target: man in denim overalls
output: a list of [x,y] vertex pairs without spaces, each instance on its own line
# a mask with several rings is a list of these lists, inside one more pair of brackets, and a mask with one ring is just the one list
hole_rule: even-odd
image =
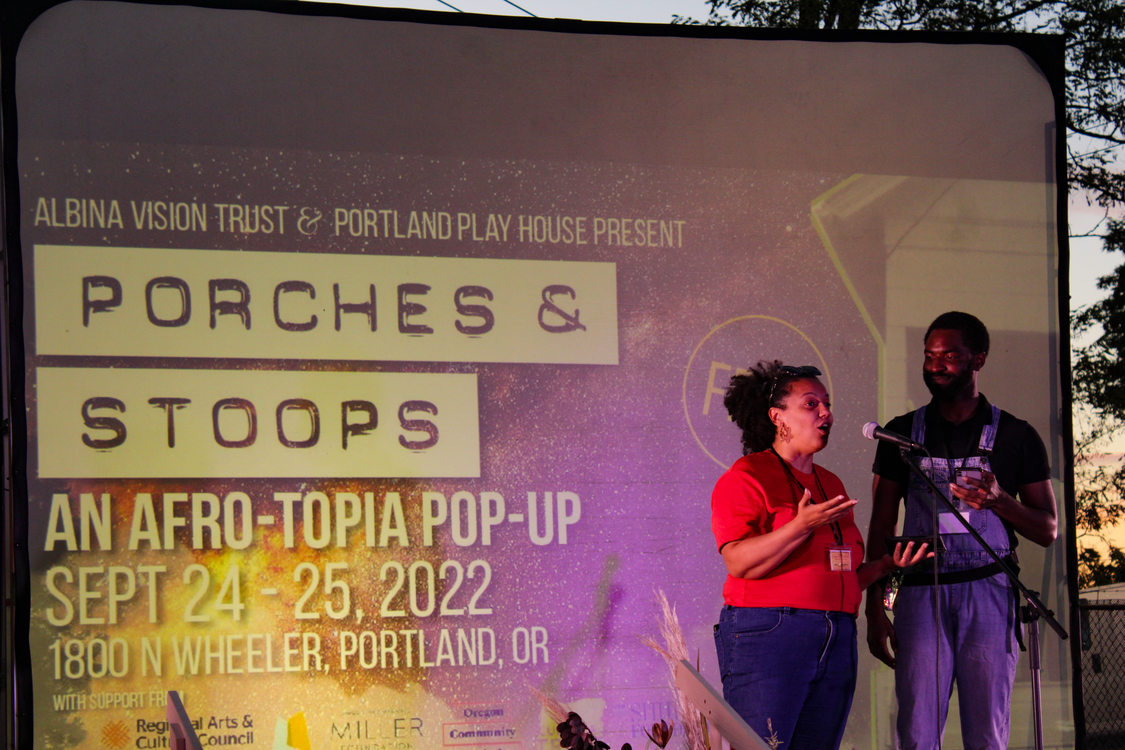
[[[896,670],[897,730],[901,750],[931,750],[939,748],[954,680],[958,688],[962,738],[966,749],[1004,750],[1008,745],[1010,700],[1018,656],[1018,603],[1006,576],[946,507],[938,502],[935,519],[946,551],[938,552],[936,585],[932,567],[906,575],[898,592],[893,626],[883,608],[882,585],[871,588],[867,599],[868,643],[873,654]],[[933,397],[929,405],[891,421],[886,428],[925,445],[933,458],[914,459],[984,540],[1015,567],[1015,532],[1045,547],[1057,534],[1056,506],[1045,447],[1033,427],[994,406],[978,391],[977,378],[990,349],[987,329],[976,317],[960,311],[940,315],[926,331],[923,378]],[[875,459],[874,499],[867,546],[869,559],[876,559],[886,551],[885,539],[895,533],[900,498],[905,506],[903,535],[932,536],[936,508],[928,488],[910,472],[894,444],[881,442]]]

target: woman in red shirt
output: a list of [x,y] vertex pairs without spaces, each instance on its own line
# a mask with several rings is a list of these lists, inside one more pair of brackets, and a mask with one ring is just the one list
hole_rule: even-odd
[[911,565],[926,556],[925,544],[916,553],[912,545],[880,560],[862,564],[864,546],[851,509],[858,501],[849,498],[838,476],[813,463],[814,454],[826,447],[833,422],[829,397],[815,367],[791,367],[763,361],[749,372],[732,378],[723,403],[741,431],[745,455],[720,477],[712,494],[712,524],[718,548],[728,568],[723,609],[714,632],[725,698],[761,737],[776,736],[785,750],[825,750],[839,748],[854,692],[857,670],[856,617],[863,589],[895,568]]

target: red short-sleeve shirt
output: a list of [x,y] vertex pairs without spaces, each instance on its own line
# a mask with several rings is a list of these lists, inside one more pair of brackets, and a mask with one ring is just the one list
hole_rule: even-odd
[[[861,535],[850,512],[839,524],[843,544],[837,544],[831,525],[819,526],[787,559],[764,577],[751,579],[728,576],[723,588],[724,602],[732,606],[788,607],[857,613],[862,596],[855,571],[863,558],[864,548]],[[778,456],[769,450],[744,456],[737,461],[719,478],[712,495],[712,526],[719,550],[728,543],[777,529],[794,519],[802,491],[797,482],[809,489],[815,502],[847,493],[838,477],[821,467],[814,467],[815,474],[805,474],[790,466],[787,472]],[[829,548],[846,545],[851,551],[852,571],[831,572],[828,565]]]

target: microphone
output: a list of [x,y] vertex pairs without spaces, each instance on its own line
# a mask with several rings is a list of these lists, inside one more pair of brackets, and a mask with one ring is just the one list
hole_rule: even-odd
[[910,450],[921,451],[926,451],[924,446],[908,438],[886,430],[882,428],[875,422],[867,422],[861,430],[865,438],[873,440],[877,439],[889,442]]

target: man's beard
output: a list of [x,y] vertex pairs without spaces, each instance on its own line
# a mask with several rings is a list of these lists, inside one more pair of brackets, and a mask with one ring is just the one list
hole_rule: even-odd
[[966,371],[951,378],[948,382],[942,383],[935,382],[931,373],[923,372],[924,383],[934,398],[939,401],[947,401],[953,399],[965,390],[972,383],[972,372]]

